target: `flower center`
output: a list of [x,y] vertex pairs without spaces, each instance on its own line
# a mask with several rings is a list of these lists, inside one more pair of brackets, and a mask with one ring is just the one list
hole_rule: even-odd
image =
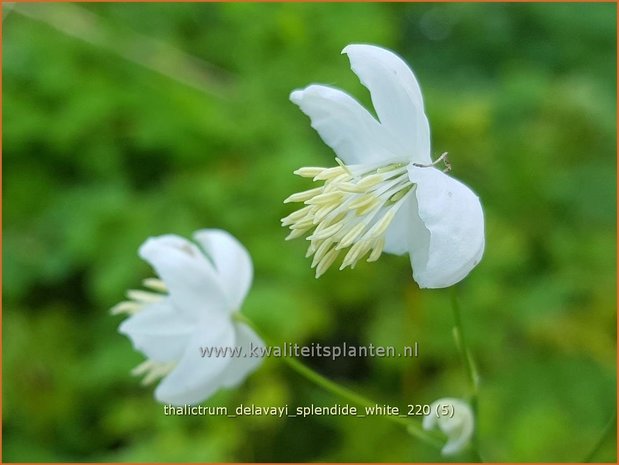
[[385,166],[354,165],[346,166],[336,157],[339,166],[329,168],[305,167],[293,172],[299,176],[311,178],[315,181],[325,181],[323,186],[291,195],[283,203],[303,202],[306,206],[294,212],[282,220],[282,226],[290,226],[291,232],[286,239],[290,240],[308,234],[307,240],[311,241],[306,256],[313,256],[312,268],[316,267],[316,277],[322,275],[333,263],[343,249],[349,248],[340,267],[340,270],[348,266],[352,267],[369,252],[368,262],[376,261],[382,253],[385,233],[399,209],[412,191],[414,186],[409,179],[407,165],[403,163],[396,163]]

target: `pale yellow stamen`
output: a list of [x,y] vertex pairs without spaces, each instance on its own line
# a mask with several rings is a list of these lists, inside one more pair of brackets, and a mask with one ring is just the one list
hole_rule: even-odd
[[321,193],[305,201],[306,204],[311,205],[331,205],[335,203],[339,203],[344,196],[343,192],[334,191],[326,193]]
[[311,216],[310,211],[316,207],[308,206],[303,208],[292,213],[286,217],[281,220],[283,226],[287,226],[301,220],[307,216]]
[[316,224],[320,223],[326,216],[338,207],[338,203],[334,203],[330,205],[321,206],[316,212],[313,217],[313,223]]
[[301,237],[312,228],[311,225],[310,227],[303,229],[298,229],[292,230],[292,232],[287,236],[286,236],[285,240],[290,240],[295,239],[299,237]]
[[168,292],[168,288],[167,287],[163,281],[157,278],[147,278],[142,281],[142,282],[144,286],[145,287],[153,290],[159,292],[164,293]]
[[335,240],[329,239],[331,240],[326,240],[321,243],[319,247],[315,250],[314,257],[311,267],[314,268],[322,259],[331,248]]
[[325,170],[325,168],[319,167],[303,167],[292,172],[296,175],[303,177],[309,178],[313,178],[318,175],[323,171]]
[[373,247],[373,249],[370,255],[367,260],[367,262],[373,262],[377,260],[379,260],[378,259],[382,253],[384,246],[384,240],[385,239],[381,238],[376,241],[376,242]]
[[144,376],[141,382],[142,385],[148,385],[167,375],[173,370],[176,364],[173,362],[166,363],[162,362],[158,362],[151,360],[146,360],[131,371],[132,376]]
[[138,303],[146,304],[159,302],[163,298],[162,294],[147,291],[139,290],[129,290],[126,295],[132,300]]
[[134,289],[127,291],[127,296],[129,300],[120,302],[111,308],[110,311],[112,315],[121,314],[134,315],[142,310],[148,305],[162,301],[165,298],[168,291],[167,287],[164,282],[157,278],[147,278],[143,280],[143,285],[153,291],[138,290]]
[[312,198],[316,195],[321,194],[324,188],[320,187],[305,191],[294,194],[285,199],[283,203],[298,202],[303,202]]
[[125,313],[131,315],[138,312],[142,307],[142,305],[132,301],[122,301],[111,308],[110,311],[112,315],[122,314]]
[[322,259],[316,268],[316,278],[319,278],[333,263],[339,254],[340,251],[335,249],[331,249]]
[[298,229],[306,229],[310,228],[314,226],[313,220],[310,216],[310,218],[305,218],[298,222],[294,223],[289,227],[293,230]]
[[314,181],[323,180],[327,180],[333,178],[342,174],[346,174],[346,171],[340,166],[336,166],[338,167],[333,167],[325,169],[317,175],[314,177]]

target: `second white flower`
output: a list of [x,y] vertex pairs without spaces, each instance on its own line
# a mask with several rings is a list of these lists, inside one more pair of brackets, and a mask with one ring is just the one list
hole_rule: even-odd
[[155,397],[161,402],[175,405],[194,404],[204,401],[221,388],[234,387],[259,366],[262,358],[234,356],[231,352],[206,358],[201,353],[201,347],[224,349],[241,348],[246,356],[251,347],[264,347],[263,342],[249,326],[235,318],[250,287],[253,273],[252,263],[248,252],[234,237],[222,230],[208,229],[194,233],[195,243],[175,235],[165,235],[148,239],[140,248],[139,255],[153,266],[160,279],[150,278],[143,283],[156,292],[137,290],[128,291],[129,301],[121,302],[112,309],[112,313],[125,313],[130,315],[120,326],[119,331],[130,338],[135,348],[148,358],[132,372],[136,375],[145,375],[144,383],[149,384],[163,378],[155,390]]

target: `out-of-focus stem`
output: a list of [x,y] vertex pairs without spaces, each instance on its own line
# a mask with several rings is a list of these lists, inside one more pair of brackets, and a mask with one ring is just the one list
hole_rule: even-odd
[[126,28],[111,25],[102,17],[76,3],[19,3],[14,6],[13,11],[34,20],[48,25],[64,34],[71,36],[118,55],[132,62],[200,91],[223,98],[230,97],[232,90],[232,74],[197,57],[191,55],[167,43]]
[[616,409],[612,415],[608,422],[604,428],[602,433],[600,437],[591,450],[583,460],[582,463],[587,463],[592,462],[604,443],[608,438],[612,432],[615,427],[616,429],[617,414]]
[[455,341],[461,355],[464,367],[471,389],[471,407],[473,411],[476,424],[472,441],[472,451],[477,461],[483,462],[482,458],[479,451],[478,426],[479,417],[478,412],[479,373],[468,345],[462,323],[460,306],[457,297],[457,293],[454,285],[451,289],[451,305],[454,317],[454,325],[453,332]]

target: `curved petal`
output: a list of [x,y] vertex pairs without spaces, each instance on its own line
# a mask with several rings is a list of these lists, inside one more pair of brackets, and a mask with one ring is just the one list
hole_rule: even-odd
[[[384,252],[397,255],[401,255],[410,251],[413,244],[429,244],[430,234],[419,217],[417,200],[414,194],[411,192],[396,214],[385,234],[385,244],[383,250]],[[422,247],[420,251],[425,249]]]
[[241,323],[235,324],[236,338],[236,347],[241,347],[243,352],[243,356],[232,360],[222,375],[222,385],[225,387],[234,387],[239,384],[261,364],[262,360],[262,356],[252,356],[252,354],[257,355],[263,354],[265,346],[264,343],[256,333],[248,325]]
[[141,257],[152,265],[169,290],[170,299],[175,306],[185,316],[195,321],[200,319],[206,312],[226,312],[227,300],[219,278],[212,265],[200,250],[192,243],[181,237],[173,235],[165,235],[147,239],[140,248],[139,253]]
[[166,300],[162,302],[150,304],[137,313],[123,321],[119,327],[119,332],[129,337],[135,349],[140,351],[149,359],[159,362],[170,362],[180,359],[188,342],[194,326],[180,315]]
[[240,309],[242,303],[251,285],[253,270],[251,259],[245,247],[235,238],[225,231],[216,229],[206,229],[195,232],[194,238],[202,247],[212,259],[220,279],[221,284],[228,298],[229,310],[232,311]]
[[[443,455],[451,455],[459,453],[468,443],[471,439],[474,431],[475,423],[474,416],[471,407],[462,400],[453,398],[442,398],[432,403],[430,407],[430,415],[424,417],[422,425],[425,430],[429,430],[438,427],[447,437],[447,442],[444,446],[441,451]],[[443,415],[439,415],[438,409],[442,408],[447,405],[447,410],[452,409],[454,410]]]
[[407,160],[423,164],[431,164],[429,123],[425,114],[420,87],[412,71],[402,59],[392,52],[376,46],[359,44],[351,44],[344,48],[342,52],[348,55],[353,72],[359,77],[362,84],[370,91],[373,104],[381,124],[387,129],[401,147],[406,150]]
[[375,118],[353,98],[341,90],[321,85],[310,85],[304,89],[293,91],[290,96],[291,101],[300,107],[305,114],[310,117],[312,126],[319,134],[325,143],[331,147],[339,157],[347,164],[362,164],[387,162],[401,157],[405,154],[397,153],[397,147]]
[[[175,405],[194,404],[204,401],[216,392],[222,386],[221,375],[232,360],[228,351],[224,354],[216,349],[233,348],[235,343],[235,333],[234,326],[230,319],[226,317],[219,316],[205,319],[200,325],[200,329],[193,334],[180,361],[170,374],[163,379],[155,390],[155,397],[159,402]],[[202,356],[204,348],[213,349],[211,356]]]
[[423,288],[441,288],[450,286],[462,280],[479,262],[482,257],[485,243],[483,211],[478,197],[465,185],[434,168],[425,168],[409,165],[409,179],[416,184],[415,193],[418,205],[418,214],[429,234],[429,241],[412,239],[410,252],[414,279]]

